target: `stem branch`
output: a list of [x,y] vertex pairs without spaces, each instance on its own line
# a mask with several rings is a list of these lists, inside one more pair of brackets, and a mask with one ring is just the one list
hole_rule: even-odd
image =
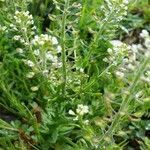
[[65,33],[66,22],[67,14],[67,9],[69,5],[69,0],[66,0],[65,3],[64,10],[62,18],[62,29],[61,33],[62,35],[61,39],[62,39],[61,43],[62,49],[62,73],[63,77],[62,92],[63,96],[65,96],[66,90],[66,80],[67,76],[66,65],[66,55],[65,42],[66,38]]

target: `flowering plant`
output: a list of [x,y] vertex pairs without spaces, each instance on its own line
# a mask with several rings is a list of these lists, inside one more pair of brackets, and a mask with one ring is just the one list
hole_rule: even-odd
[[[136,120],[142,128],[142,132],[149,130],[150,123],[146,122],[140,124],[139,121],[145,116],[149,116],[149,108],[150,66],[150,34],[145,28],[138,33],[138,42],[134,43],[128,43],[124,40],[120,40],[116,33],[120,28],[129,33],[122,23],[129,13],[128,9],[133,5],[127,0],[95,0],[91,1],[87,0],[80,1],[68,0],[46,0],[42,1],[28,0],[8,0],[0,2],[1,6],[0,16],[2,20],[0,24],[0,95],[0,147],[8,149],[8,144],[11,149],[42,149],[46,150],[51,149],[77,150],[122,149],[128,147],[128,142],[130,138],[130,133],[134,132],[133,127],[139,128],[135,124]],[[141,147],[149,147],[149,141],[145,136],[139,142]]]

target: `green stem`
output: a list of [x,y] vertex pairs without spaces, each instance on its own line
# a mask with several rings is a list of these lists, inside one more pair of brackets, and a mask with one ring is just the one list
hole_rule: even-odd
[[62,39],[61,43],[62,49],[62,73],[63,77],[62,92],[63,96],[65,96],[66,90],[66,80],[67,76],[66,65],[66,53],[65,44],[66,38],[65,33],[66,29],[65,31],[66,23],[67,13],[67,9],[69,5],[69,0],[66,0],[65,3],[64,10],[62,18],[62,29],[61,33],[62,35],[61,39]]

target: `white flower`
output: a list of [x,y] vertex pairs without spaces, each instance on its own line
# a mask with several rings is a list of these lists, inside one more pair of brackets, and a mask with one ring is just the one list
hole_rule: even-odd
[[33,31],[31,31],[30,34],[33,35],[36,33]]
[[89,120],[85,120],[83,123],[86,125],[89,125]]
[[139,50],[143,50],[143,46],[140,44],[138,44],[137,47]]
[[23,49],[19,48],[18,49],[17,47],[16,52],[22,54],[23,53]]
[[150,38],[147,38],[144,43],[144,45],[148,48],[150,48]]
[[131,48],[136,54],[138,51],[138,45],[134,44],[132,44]]
[[41,38],[45,41],[49,41],[49,40],[51,36],[50,36],[47,34],[41,34]]
[[55,60],[55,62],[53,64],[55,68],[61,68],[62,66],[62,62],[57,62],[57,60]]
[[39,36],[37,35],[35,35],[34,39],[37,40],[39,39]]
[[37,50],[34,50],[34,53],[37,57],[40,53],[39,49],[38,48]]
[[150,76],[150,71],[147,71],[146,74],[148,76]]
[[103,58],[104,63],[105,62],[109,62],[108,58],[104,57],[106,58]]
[[52,55],[50,51],[46,53],[46,58],[52,62],[54,66],[57,66],[58,64],[57,56]]
[[82,68],[79,69],[80,73],[84,73],[84,69]]
[[48,76],[49,70],[46,69],[42,71],[43,75]]
[[13,19],[18,20],[18,17],[16,16],[13,17],[15,18]]
[[[26,11],[18,11],[18,9],[15,13],[14,18],[17,24],[20,24],[18,25],[22,26],[22,24],[26,24],[29,28],[29,26],[34,24],[33,17],[32,15],[29,15],[29,11],[24,12]],[[26,33],[27,29],[23,29],[21,29],[24,31],[25,30]],[[13,27],[13,25],[12,25],[13,29],[15,27],[16,29],[16,26]]]
[[30,90],[34,91],[38,91],[39,87],[38,86],[34,86],[30,88],[32,89]]
[[135,68],[135,66],[130,63],[131,64],[128,64],[127,68],[133,71]]
[[22,38],[20,38],[20,41],[21,43],[25,43],[25,40]]
[[36,74],[34,72],[30,72],[25,76],[28,78],[34,78],[32,77]]
[[60,45],[58,45],[57,48],[57,52],[60,53],[61,53],[62,49]]
[[110,48],[108,48],[107,51],[110,55],[111,54],[113,53],[113,50]]
[[27,16],[29,15],[29,11],[27,11],[23,13],[26,17]]
[[32,30],[36,30],[37,29],[35,25],[34,27],[33,25]]
[[25,46],[29,46],[29,43],[27,42],[24,43]]
[[140,34],[141,37],[144,38],[148,37],[149,35],[148,31],[146,30],[142,30],[142,32]]
[[54,57],[51,53],[50,51],[46,53],[46,58],[50,60],[53,60],[54,58]]
[[38,44],[41,45],[41,46],[45,44],[44,41],[38,41]]
[[[32,39],[31,44],[35,45],[36,46],[42,45],[40,46],[42,46],[46,44],[50,44],[51,43],[53,45],[57,45],[58,43],[57,38],[55,37],[51,37],[50,35],[46,34],[40,34],[42,35],[38,35],[34,36],[34,39]],[[61,52],[62,48],[58,45],[56,48],[56,49],[58,53]]]
[[128,4],[130,2],[127,0],[123,0],[123,2],[124,4]]
[[30,15],[27,17],[32,20],[34,18],[32,17],[34,16]]
[[15,15],[18,15],[20,13],[17,9],[15,12]]
[[82,116],[85,114],[89,113],[89,107],[85,105],[81,104],[80,104],[77,106],[76,113]]
[[114,47],[120,47],[124,44],[119,40],[112,40],[111,43]]
[[10,24],[10,27],[13,28],[16,26],[14,24]]
[[135,96],[136,99],[140,98],[143,94],[143,91],[139,91]]
[[122,79],[124,77],[124,73],[119,71],[116,71],[116,75],[117,77]]
[[34,67],[34,64],[31,60],[27,60],[25,63],[30,67]]
[[73,110],[69,110],[68,113],[70,115],[76,116],[74,115],[76,115],[74,111]]
[[15,40],[20,40],[21,36],[20,35],[16,35],[12,38]]
[[51,41],[52,39],[52,44],[55,45],[59,44],[58,43],[58,42],[56,37],[52,37]]
[[14,31],[18,31],[17,27],[14,27],[13,29]]
[[33,26],[34,22],[33,19],[32,21],[31,19],[30,24],[32,24]]
[[6,31],[7,27],[5,26],[1,26],[0,24],[0,31]]
[[21,23],[21,19],[17,18],[19,19],[16,19],[17,24],[18,23]]

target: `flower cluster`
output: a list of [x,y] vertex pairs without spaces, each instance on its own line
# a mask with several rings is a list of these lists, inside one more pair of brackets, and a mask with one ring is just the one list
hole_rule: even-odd
[[[58,53],[61,53],[61,46],[60,46],[56,37],[46,34],[44,34],[36,35],[36,26],[34,26],[33,16],[28,12],[30,11],[18,11],[18,9],[15,13],[13,20],[13,24],[10,24],[10,31],[14,31],[12,32],[14,33],[13,40],[20,44],[18,48],[16,48],[16,52],[26,58],[24,58],[22,59],[24,63],[32,69],[26,76],[28,78],[33,78],[35,73],[35,69],[37,71],[40,71],[44,76],[48,76],[48,75],[52,69],[60,68],[62,65],[60,58],[58,57]],[[26,50],[26,51],[24,50],[25,48]]]
[[117,0],[119,1],[113,0],[104,0],[104,1],[103,5],[100,6],[100,10],[101,14],[100,19],[98,16],[97,22],[99,22],[99,25],[101,29],[100,28],[102,34],[102,38],[107,39],[107,38],[111,38],[111,40],[114,36],[116,29],[119,28],[119,22],[123,20],[127,14],[128,5],[128,1],[122,0]]
[[51,43],[51,41],[53,45],[58,44],[58,42],[56,38],[57,37],[51,37],[50,35],[46,34],[41,34],[40,36],[36,35],[32,41],[32,44],[37,46],[38,45],[42,46],[48,42],[49,43]]
[[34,25],[33,16],[28,12],[30,11],[18,11],[18,9],[15,13],[12,23],[10,25],[10,30],[15,33],[14,37],[13,38],[14,40],[19,42],[23,45],[27,46],[30,45],[29,40],[29,38],[35,34],[36,27]]
[[20,24],[22,21],[22,20],[26,20],[26,22],[27,20],[26,25],[30,25],[34,24],[33,18],[32,15],[29,15],[29,11],[23,12],[19,12],[18,9],[15,13],[14,20],[15,18],[16,22]]
[[29,73],[27,73],[26,77],[29,78],[33,78],[36,72],[39,72],[43,74],[43,76],[48,77],[49,77],[54,80],[55,78],[56,80],[54,73],[56,70],[54,69],[61,67],[62,65],[61,61],[56,57],[58,56],[53,56],[50,54],[50,50],[48,53],[47,51],[44,55],[44,58],[41,58],[43,57],[39,54],[37,58],[35,59],[38,61],[34,62],[31,60],[27,59],[23,59],[23,62],[32,69],[31,70]]
[[34,72],[30,72],[26,74],[26,77],[29,78],[34,78],[32,77],[36,74]]
[[80,104],[77,106],[76,113],[82,116],[85,114],[87,114],[89,111],[89,107],[85,105]]
[[14,24],[10,24],[10,27],[15,31],[19,31],[21,30],[23,32],[27,32],[28,29],[32,29],[33,31],[30,33],[34,34],[34,32],[33,32],[36,28],[34,25],[33,16],[28,12],[30,11],[18,11],[18,9],[15,13],[14,18]]
[[[132,64],[132,69],[134,72],[134,68],[137,68],[142,58],[143,60],[143,57],[148,57],[149,59],[150,55],[150,36],[148,32],[149,31],[143,30],[142,31],[140,34],[140,37],[138,38],[141,38],[142,42],[141,44],[135,44],[131,45],[132,57],[131,56],[130,61],[133,61],[131,62]],[[144,73],[141,77],[142,80],[148,83],[150,83],[150,68],[148,65]]]
[[113,63],[114,65],[118,65],[116,64],[121,63],[122,59],[126,56],[128,55],[129,48],[126,44],[121,42],[122,41],[116,40],[112,40],[114,41],[111,41],[112,46],[113,46],[112,48],[108,48],[107,51],[109,55],[109,56],[104,58],[103,61],[111,64]]
[[23,59],[23,62],[30,67],[34,67],[35,65],[33,61],[29,60]]
[[[59,53],[61,53],[61,47],[58,43],[58,41],[56,37],[48,35],[49,34],[40,34],[42,35],[37,35],[31,40],[31,44],[34,48],[35,49],[34,52],[33,52],[39,63],[39,65],[45,63],[45,66],[50,63],[56,68],[60,68],[62,65],[61,61],[60,60],[57,55]],[[48,70],[44,70],[45,73],[50,71],[48,71]]]
[[[104,59],[105,62],[116,64],[120,64],[115,73],[117,77],[123,79],[125,75],[126,74],[135,71],[140,63],[142,57],[149,57],[150,55],[150,38],[149,33],[145,30],[143,30],[140,35],[140,39],[141,37],[143,42],[142,44],[133,44],[128,46],[122,42],[120,41],[112,41],[113,48],[108,48],[109,57],[105,58]],[[150,68],[146,68],[148,69],[146,70],[144,76],[141,77],[141,79],[147,82],[150,82]]]
[[[77,105],[76,114],[73,110],[69,110],[68,114],[69,112],[69,115],[76,116],[73,120],[78,120],[80,115],[81,117],[84,116],[84,115],[89,113],[89,107],[87,105],[79,104]],[[83,123],[88,124],[87,122],[90,122],[87,120]]]
[[[150,35],[147,30],[142,30],[141,35],[140,33],[140,37],[144,40],[143,47],[142,45],[138,45],[137,48],[137,50],[142,52],[144,56],[149,58],[150,56]],[[148,83],[150,83],[150,66],[148,66],[144,74],[141,78],[142,80]]]
[[[117,77],[123,79],[123,78],[125,75],[125,73],[130,72],[132,72],[135,68],[135,66],[136,62],[135,62],[136,60],[135,53],[132,51],[131,46],[127,46],[126,44],[127,48],[126,46],[126,54],[125,52],[123,56],[122,54],[121,62],[120,62],[121,64],[118,68],[116,72],[115,73]],[[122,44],[124,44],[123,42]]]
[[50,46],[48,45],[52,46],[56,46],[57,53],[60,53],[61,52],[61,48],[59,44],[58,46],[58,41],[56,37],[48,35],[49,34],[42,34],[38,36],[37,34],[32,40],[31,43],[32,44],[35,46],[43,46],[47,45]]
[[[146,54],[145,52],[145,56],[149,56],[150,54],[150,36],[148,31],[146,30],[142,30],[141,34],[140,32],[140,37],[144,40],[144,44],[143,45],[144,45],[146,49],[145,50]],[[142,46],[140,47],[142,50]]]
[[[128,0],[117,1],[115,0],[105,0],[106,6],[107,7],[103,6],[102,5],[101,9],[104,13],[105,17],[105,20],[108,21],[107,19],[109,19],[109,18],[112,14],[110,13],[112,13],[116,16],[111,16],[117,19],[113,21],[120,21],[124,18],[122,17],[127,15],[128,3],[129,3]],[[116,13],[113,13],[114,12]]]
[[30,88],[33,92],[38,91],[39,87],[37,86],[33,86]]

